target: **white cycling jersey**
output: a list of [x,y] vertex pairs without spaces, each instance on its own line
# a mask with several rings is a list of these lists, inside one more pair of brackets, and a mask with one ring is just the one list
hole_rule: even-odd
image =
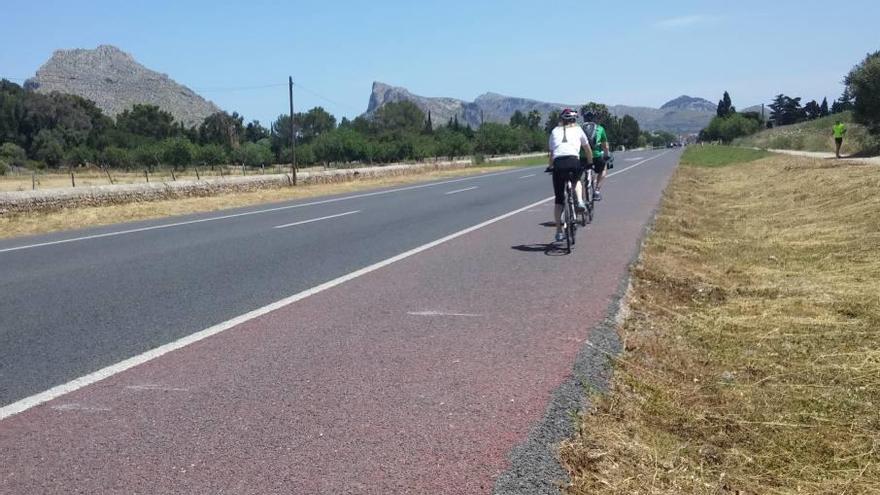
[[549,142],[549,149],[553,158],[565,156],[579,156],[582,145],[589,144],[589,140],[579,125],[574,124],[567,126],[558,126],[553,129],[550,135]]

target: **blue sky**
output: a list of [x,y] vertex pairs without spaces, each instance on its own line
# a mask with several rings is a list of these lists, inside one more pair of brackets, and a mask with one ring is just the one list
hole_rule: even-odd
[[[808,99],[840,96],[842,76],[870,51],[880,50],[880,1],[852,0],[847,2],[775,0],[709,1],[581,1],[568,2],[447,0],[443,2],[387,1],[160,1],[28,2],[0,0],[4,28],[0,64],[0,77],[29,78],[57,48],[88,48],[111,43],[132,54],[139,62],[197,90],[223,108],[266,123],[287,109],[286,77],[291,74],[301,87],[294,97],[299,108],[321,105],[336,115],[353,117],[365,110],[372,81],[379,80],[428,96],[449,96],[470,100],[487,91],[548,101],[577,103],[591,100],[605,103],[656,106],[683,93],[716,101],[726,89],[740,108],[767,101],[780,92]],[[282,86],[256,89],[235,89],[276,83]]]

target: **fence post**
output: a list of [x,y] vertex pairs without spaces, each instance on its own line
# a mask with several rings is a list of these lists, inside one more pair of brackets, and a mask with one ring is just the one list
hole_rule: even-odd
[[242,174],[243,176],[246,175],[245,166],[244,162],[242,165]]
[[149,182],[149,177],[148,172],[145,168],[144,173],[145,179],[148,184]]
[[72,168],[70,171],[70,175],[71,179],[72,187],[76,188],[75,183],[75,179],[74,174]]
[[195,170],[197,178],[197,181],[200,181],[200,176],[198,167],[196,165]]
[[109,169],[102,167],[102,168],[105,172],[108,178],[108,180],[111,185],[114,184],[113,180],[110,174]]
[[32,172],[32,190],[35,190],[36,182],[36,174],[35,170],[33,171]]
[[171,171],[172,179],[174,181],[176,181],[176,176],[174,172],[174,168],[173,167],[169,170]]

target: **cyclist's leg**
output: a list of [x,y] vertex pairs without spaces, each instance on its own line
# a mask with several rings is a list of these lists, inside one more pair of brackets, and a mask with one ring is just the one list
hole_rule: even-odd
[[557,234],[562,232],[562,222],[561,218],[564,204],[564,195],[565,181],[567,178],[567,173],[565,170],[561,170],[557,165],[554,165],[553,176],[552,174],[555,200],[554,218]]
[[579,208],[583,208],[585,203],[583,198],[585,198],[584,193],[583,183],[581,179],[583,172],[583,170],[579,168],[579,169],[573,172],[572,181],[574,185],[575,195],[575,201]]

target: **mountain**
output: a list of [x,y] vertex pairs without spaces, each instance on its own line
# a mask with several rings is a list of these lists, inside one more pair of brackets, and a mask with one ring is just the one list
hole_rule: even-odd
[[685,95],[683,95],[666,103],[660,107],[660,110],[673,111],[685,111],[708,112],[716,112],[718,105],[702,98],[696,98]]
[[47,62],[39,68],[35,76],[25,83],[26,87],[43,93],[56,92],[73,94],[92,100],[106,114],[114,116],[136,104],[148,104],[155,105],[172,114],[176,120],[188,126],[200,124],[207,116],[220,110],[215,104],[203,98],[187,87],[177,83],[166,75],[150,70],[139,63],[130,55],[113,46],[102,45],[93,50],[83,49],[57,50]]
[[[430,110],[433,122],[441,125],[456,115],[461,123],[476,127],[482,122],[495,122],[506,123],[517,110],[525,114],[533,110],[539,111],[545,119],[550,112],[567,107],[579,108],[580,104],[549,103],[530,99],[506,96],[494,93],[486,93],[478,97],[472,102],[447,97],[426,97],[414,94],[404,88],[392,86],[374,81],[366,114],[370,116],[383,105],[390,102],[411,101],[427,114]],[[715,114],[716,105],[704,99],[681,96],[663,105],[660,109],[654,108],[619,105],[609,106],[609,111],[616,116],[630,115],[638,121],[643,130],[663,130],[679,134],[695,133],[704,128]]]

